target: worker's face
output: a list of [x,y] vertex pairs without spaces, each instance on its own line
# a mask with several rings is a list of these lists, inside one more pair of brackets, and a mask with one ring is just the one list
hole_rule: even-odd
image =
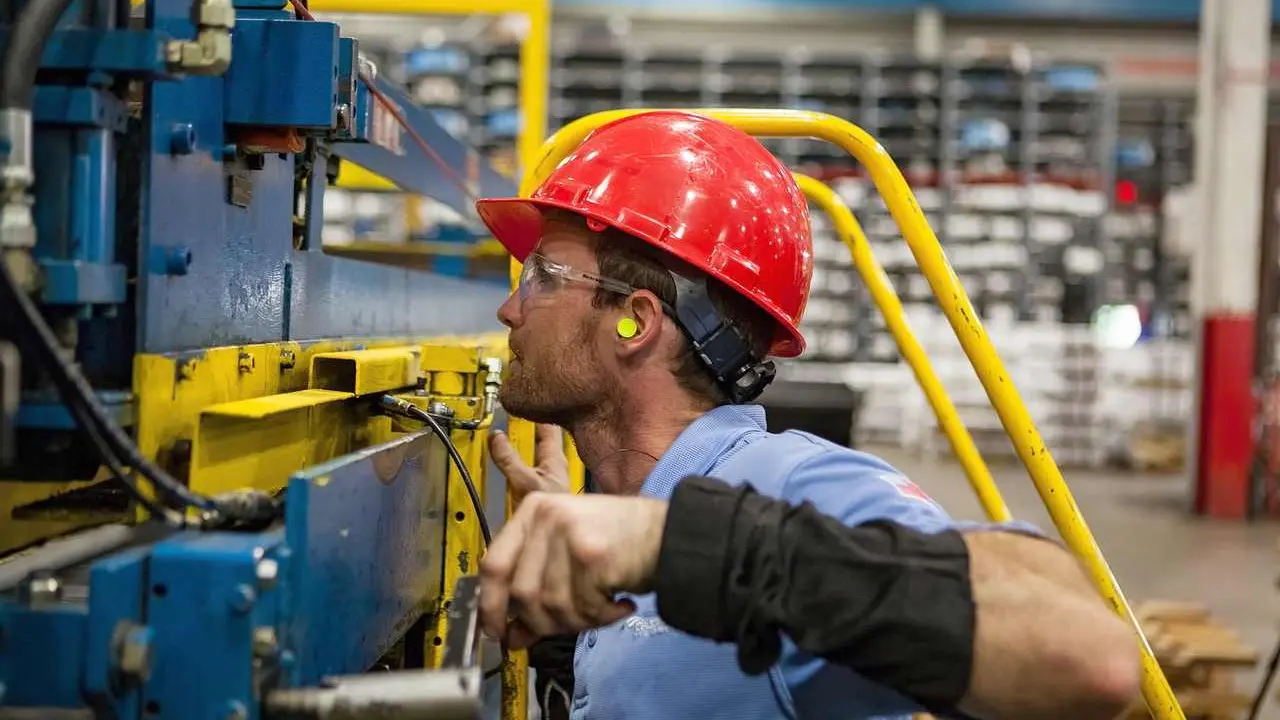
[[[601,410],[616,392],[616,383],[609,380],[611,366],[600,350],[608,347],[605,312],[592,306],[597,287],[592,283],[537,276],[534,260],[526,261],[528,280],[499,308],[498,319],[510,329],[511,363],[499,399],[510,414],[536,422],[568,426]],[[586,229],[551,218],[547,220],[537,254],[554,263],[586,274],[597,270],[594,254]]]

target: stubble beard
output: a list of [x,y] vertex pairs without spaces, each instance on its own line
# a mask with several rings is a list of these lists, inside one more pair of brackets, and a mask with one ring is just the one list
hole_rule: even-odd
[[549,372],[541,371],[521,359],[500,390],[499,401],[509,415],[535,423],[556,425],[568,429],[589,412],[592,405],[589,382],[572,379],[583,377],[575,372],[579,369],[562,363]]

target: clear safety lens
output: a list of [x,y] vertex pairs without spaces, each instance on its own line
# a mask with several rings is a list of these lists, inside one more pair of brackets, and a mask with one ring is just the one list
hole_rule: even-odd
[[533,254],[527,257],[523,265],[519,286],[519,298],[523,302],[539,294],[552,292],[558,289],[560,277],[555,271],[555,266],[542,255]]
[[624,295],[630,295],[635,289],[622,282],[578,271],[568,266],[552,261],[541,255],[535,253],[528,256],[523,264],[518,291],[519,299],[523,302],[540,294],[553,292],[560,289],[568,282],[577,282],[598,287]]

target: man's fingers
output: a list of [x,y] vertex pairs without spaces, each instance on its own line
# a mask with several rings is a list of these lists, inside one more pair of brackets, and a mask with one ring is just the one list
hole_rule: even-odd
[[506,479],[508,485],[516,491],[519,496],[539,489],[539,482],[535,471],[524,462],[506,434],[495,430],[489,437],[489,450],[494,463]]
[[519,620],[514,620],[506,627],[504,637],[507,648],[513,650],[520,650],[527,649],[539,640],[540,636],[536,633],[532,631]]
[[581,596],[577,591],[576,577],[580,574],[578,564],[571,555],[571,546],[564,536],[568,533],[561,531],[553,534],[548,545],[548,554],[543,576],[544,602],[548,615],[560,626],[560,631],[579,631],[593,627],[585,611],[594,598]]
[[507,475],[527,469],[523,461],[514,447],[506,433],[495,430],[489,434],[489,445],[490,453],[494,462],[503,473]]
[[540,635],[554,634],[557,630],[554,620],[547,614],[544,602],[546,590],[543,586],[544,571],[547,560],[549,540],[552,529],[541,515],[546,513],[532,503],[528,503],[520,510],[530,514],[531,522],[530,529],[525,535],[519,565],[515,570],[511,584],[512,610],[529,630]]
[[544,468],[557,469],[567,467],[567,461],[564,444],[563,432],[559,426],[546,424],[539,424],[534,427],[536,440],[535,447],[537,465]]
[[527,518],[518,511],[505,525],[488,548],[480,564],[481,585],[480,602],[480,618],[483,629],[492,637],[503,637],[506,633],[512,578],[521,561],[520,556],[526,533]]

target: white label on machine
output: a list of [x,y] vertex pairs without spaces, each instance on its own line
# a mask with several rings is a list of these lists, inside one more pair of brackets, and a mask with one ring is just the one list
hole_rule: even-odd
[[395,114],[388,107],[391,99],[376,99],[373,104],[370,122],[370,138],[371,142],[397,155],[405,155],[403,140],[403,129]]

